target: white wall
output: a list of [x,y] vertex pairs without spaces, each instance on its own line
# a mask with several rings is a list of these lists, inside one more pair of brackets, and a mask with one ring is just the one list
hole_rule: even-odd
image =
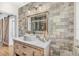
[[0,13],[2,11],[8,13],[16,15],[18,14],[18,8],[28,3],[29,2],[0,2]]
[[3,19],[3,18],[9,16],[6,14],[0,14],[0,20]]
[[77,2],[76,5],[76,39],[79,40],[79,2]]
[[13,40],[15,37],[15,28],[16,30],[15,24],[16,26],[15,22],[16,18],[15,20],[15,16],[11,16],[10,18],[9,16],[9,45],[13,45]]
[[5,12],[11,14],[17,15],[17,13],[18,9],[16,5],[12,3],[0,3],[0,10],[1,12]]

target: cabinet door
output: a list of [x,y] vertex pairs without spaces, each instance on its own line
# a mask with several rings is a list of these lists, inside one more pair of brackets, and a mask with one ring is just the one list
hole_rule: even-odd
[[23,49],[23,55],[32,56],[33,56],[33,48],[29,47],[30,46],[23,45],[22,51]]
[[22,45],[17,42],[18,43],[14,43],[14,49],[15,53],[19,54],[17,55],[22,55],[22,51],[23,53],[22,49]]
[[35,49],[34,52],[34,56],[43,56],[43,51]]

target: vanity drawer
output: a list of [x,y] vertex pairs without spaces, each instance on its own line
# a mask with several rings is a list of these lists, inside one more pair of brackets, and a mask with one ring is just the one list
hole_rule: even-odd
[[24,53],[21,55],[29,56],[33,56],[33,50],[27,50],[22,52]]
[[[28,53],[30,52],[32,54],[32,56],[41,56],[44,55],[44,49],[31,45],[28,44],[29,45],[26,44],[23,46],[23,49],[25,52],[26,50],[29,51]],[[29,50],[30,50],[30,51]]]
[[43,50],[34,49],[34,56],[43,56],[44,55],[43,52],[44,54]]
[[43,56],[44,55],[43,52],[44,54],[43,50],[40,50],[33,48],[26,46],[24,48],[23,46],[23,51],[25,52],[22,52],[28,56]]
[[23,45],[23,49],[22,49],[24,54],[28,56],[33,56],[33,48],[29,47],[30,46]]

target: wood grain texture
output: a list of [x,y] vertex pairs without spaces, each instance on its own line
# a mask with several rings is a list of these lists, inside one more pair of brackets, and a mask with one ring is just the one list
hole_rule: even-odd
[[17,54],[20,56],[44,56],[44,49],[42,48],[37,47],[29,44],[25,44],[25,43],[14,40],[14,52],[15,56]]
[[0,47],[0,56],[9,56],[9,47]]

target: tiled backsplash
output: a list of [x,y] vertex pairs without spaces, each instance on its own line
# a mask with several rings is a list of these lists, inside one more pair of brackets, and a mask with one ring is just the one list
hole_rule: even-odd
[[[51,51],[50,55],[57,55],[55,54],[59,55],[63,55],[61,54],[66,55],[68,55],[69,52],[69,55],[73,55],[72,52],[73,52],[74,42],[74,6],[75,6],[73,2],[57,2],[59,3],[54,2],[50,2],[46,3],[42,2],[35,2],[37,3],[33,2],[31,3],[30,3],[20,8],[19,8],[18,12],[19,10],[19,22],[18,20],[19,24],[19,30],[18,28],[19,32],[19,36],[23,36],[28,30],[28,26],[27,23],[28,25],[27,19],[28,21],[27,17],[30,15],[31,15],[44,12],[47,11],[48,11],[48,34],[49,36],[53,36],[52,41],[53,42],[56,44],[51,43]],[[67,54],[66,52],[67,50]]]

